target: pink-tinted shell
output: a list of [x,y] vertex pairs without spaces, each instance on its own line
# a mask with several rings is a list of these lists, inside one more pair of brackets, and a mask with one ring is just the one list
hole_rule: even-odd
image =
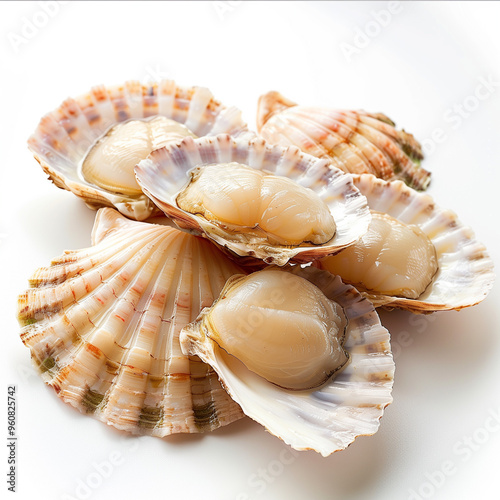
[[[179,227],[208,238],[238,257],[249,258],[248,262],[255,263],[254,258],[282,266],[289,261],[307,263],[324,256],[330,255],[351,244],[366,232],[371,218],[365,199],[353,185],[351,177],[331,166],[330,162],[303,153],[294,146],[288,148],[268,144],[262,138],[245,139],[241,138],[235,139],[227,135],[194,139],[188,137],[179,142],[154,151],[135,167],[137,181],[143,190]],[[299,246],[277,246],[265,242],[239,239],[234,231],[225,233],[214,223],[197,214],[193,214],[181,209],[177,204],[177,196],[188,182],[193,168],[213,163],[226,163],[235,162],[279,176],[288,177],[300,185],[316,192],[329,208],[336,224],[336,234],[331,240],[320,245],[305,243]]]
[[45,172],[57,187],[69,190],[81,198],[93,209],[105,206],[115,207],[123,214],[137,220],[143,220],[157,210],[153,203],[144,195],[129,197],[108,191],[87,181],[80,173],[80,164],[90,147],[113,125],[131,119],[142,119],[158,115],[164,116],[185,125],[197,136],[213,135],[224,133],[236,136],[247,132],[247,126],[242,120],[240,111],[233,107],[227,108],[214,98],[208,89],[201,87],[193,87],[187,88],[179,86],[173,81],[166,80],[160,82],[146,85],[133,81],[110,87],[100,86],[81,96],[67,99],[55,110],[44,116],[28,142],[29,148]]
[[401,179],[409,185],[419,190],[426,189],[430,181],[430,173],[418,165],[423,157],[421,147],[411,134],[396,130],[393,122],[383,114],[373,114],[362,111],[350,111],[318,107],[300,106],[285,98],[277,92],[270,92],[260,97],[258,106],[257,125],[259,134],[270,143],[286,146],[295,145],[305,152],[314,156],[331,160],[333,165],[346,172],[356,174],[369,173],[385,180]]
[[19,296],[18,318],[22,326],[21,339],[31,352],[33,362],[46,383],[53,387],[59,397],[79,410],[119,429],[136,434],[147,434],[161,437],[174,433],[191,433],[212,430],[242,417],[242,412],[223,389],[214,371],[198,358],[182,355],[178,337],[182,328],[195,319],[202,309],[211,305],[231,275],[246,273],[208,242],[168,226],[131,221],[109,207],[98,212],[93,232],[93,247],[69,252],[52,261],[51,266],[38,269],[30,279],[31,288]]
[[378,294],[367,291],[361,292],[376,306],[405,309],[417,313],[426,313],[444,310],[457,310],[477,304],[486,297],[493,285],[495,277],[493,269],[493,263],[484,245],[477,240],[472,229],[462,224],[454,212],[437,206],[430,195],[416,192],[400,181],[387,182],[369,175],[353,175],[353,183],[367,199],[370,210],[385,213],[408,225],[416,225],[425,233],[435,247],[438,261],[438,271],[425,291],[416,299],[412,299]]

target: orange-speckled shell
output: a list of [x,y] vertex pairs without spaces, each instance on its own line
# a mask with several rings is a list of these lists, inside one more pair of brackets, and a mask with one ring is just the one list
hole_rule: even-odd
[[257,125],[259,134],[271,144],[279,144],[284,146],[295,145],[305,152],[314,156],[331,160],[332,164],[343,171],[356,174],[369,173],[385,180],[401,179],[415,189],[422,190],[426,189],[430,181],[430,173],[418,165],[423,157],[421,147],[411,134],[396,130],[392,121],[383,114],[373,114],[362,111],[351,111],[317,107],[300,106],[285,98],[277,92],[270,92],[260,97],[258,106]]
[[32,359],[46,383],[53,387],[62,400],[110,425],[135,434],[148,434],[161,437],[174,433],[191,433],[212,430],[243,417],[242,412],[223,389],[214,371],[196,357],[188,357],[181,352],[179,337],[181,329],[196,318],[203,308],[211,305],[231,275],[246,273],[207,241],[168,226],[131,221],[109,207],[98,212],[93,232],[93,246],[84,250],[69,251],[53,261],[50,267],[38,269],[30,280],[31,287],[19,297],[18,317],[22,326],[21,339],[31,352]]
[[145,85],[135,81],[112,87],[100,86],[81,96],[65,100],[60,107],[44,116],[28,142],[29,148],[45,172],[58,187],[72,191],[94,209],[105,206],[115,207],[126,216],[138,220],[143,220],[158,210],[145,195],[130,196],[114,193],[88,182],[80,173],[80,165],[90,147],[113,125],[131,119],[143,119],[157,115],[161,115],[183,124],[197,136],[214,135],[221,133],[226,133],[237,136],[246,132],[248,128],[241,118],[241,112],[233,107],[227,108],[214,98],[208,89],[201,87],[186,88],[178,86],[174,81],[167,80],[157,83]]

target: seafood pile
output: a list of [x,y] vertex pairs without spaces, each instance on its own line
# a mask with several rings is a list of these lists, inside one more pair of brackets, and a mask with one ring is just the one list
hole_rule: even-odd
[[297,450],[314,450],[324,456],[346,448],[358,436],[375,434],[391,397],[394,374],[389,332],[382,326],[376,308],[403,309],[416,313],[463,309],[484,300],[494,281],[493,264],[484,247],[452,211],[440,208],[425,191],[431,174],[419,165],[423,157],[419,142],[382,114],[297,105],[274,91],[258,100],[257,133],[249,130],[238,109],[222,105],[205,87],[184,88],[169,80],[148,85],[130,82],[114,87],[97,87],[82,96],[64,101],[59,108],[43,117],[27,144],[56,187],[69,190],[97,212],[90,247],[66,252],[32,274],[29,288],[17,299],[21,336],[41,376],[63,401],[107,424],[131,433],[157,436],[212,431],[247,415]]

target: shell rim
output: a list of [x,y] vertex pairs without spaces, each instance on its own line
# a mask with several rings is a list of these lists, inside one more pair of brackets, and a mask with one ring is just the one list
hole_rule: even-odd
[[[296,263],[308,263],[324,256],[333,254],[354,243],[358,237],[367,230],[371,217],[365,198],[354,185],[351,177],[335,167],[328,161],[304,153],[295,146],[284,147],[270,144],[260,137],[250,138],[236,138],[224,133],[214,136],[195,139],[188,137],[177,143],[168,145],[154,151],[137,165],[135,169],[136,178],[143,191],[167,216],[172,218],[179,228],[212,240],[238,258],[248,257],[258,259],[268,264],[285,265],[288,261]],[[159,189],[150,182],[151,175],[148,171],[158,174],[165,163],[174,164],[173,157],[179,157],[182,150],[196,148],[198,152],[204,148],[221,148],[225,146],[231,148],[231,152],[237,152],[239,148],[255,149],[264,148],[268,156],[280,152],[280,159],[291,157],[298,162],[308,162],[308,168],[321,169],[330,178],[328,186],[338,184],[342,191],[342,204],[346,205],[346,200],[354,206],[355,202],[359,204],[354,210],[358,219],[363,221],[363,228],[355,238],[349,236],[349,241],[339,242],[339,226],[334,214],[334,219],[337,225],[335,235],[328,242],[316,245],[312,244],[295,246],[271,246],[263,244],[264,251],[255,251],[254,247],[247,249],[250,245],[225,239],[210,230],[216,225],[200,216],[188,212],[177,206],[176,199],[182,189],[176,189],[174,194],[169,193],[160,198]],[[184,169],[184,180],[181,186],[186,186],[189,181],[189,172],[209,162],[189,163],[190,159],[182,159],[189,164],[189,168]],[[286,177],[297,183],[297,180],[279,173],[270,172],[271,174]],[[230,161],[236,161],[231,156]],[[250,164],[250,168],[257,168]]]
[[[481,294],[477,293],[472,299],[463,298],[459,304],[454,302],[442,303],[424,298],[428,294],[432,294],[432,288],[441,275],[442,255],[438,255],[438,269],[424,292],[416,299],[378,294],[365,289],[360,290],[360,293],[373,303],[377,307],[383,307],[387,309],[397,308],[411,311],[416,314],[426,314],[439,311],[454,310],[459,311],[465,308],[475,306],[485,299],[495,282],[494,264],[487,251],[486,247],[476,239],[475,235],[471,228],[461,222],[455,212],[439,207],[429,194],[416,191],[400,180],[385,181],[370,174],[351,174],[354,184],[358,186],[364,183],[370,183],[384,189],[390,189],[401,190],[408,199],[421,199],[425,204],[424,210],[431,214],[441,214],[446,217],[450,225],[461,233],[466,245],[474,253],[466,260],[476,262],[481,261],[483,266],[476,276],[483,276]],[[391,216],[403,223],[406,223],[396,216]],[[429,237],[433,244],[435,238]],[[425,232],[419,224],[414,223],[421,229]],[[376,207],[374,211],[381,211]],[[320,262],[318,267],[322,268]],[[477,254],[478,258],[473,258]]]
[[[379,350],[375,353],[388,358],[387,363],[391,366],[387,374],[389,378],[385,380],[377,380],[384,392],[385,401],[373,405],[377,410],[377,415],[372,418],[374,423],[376,420],[375,430],[368,432],[350,432],[349,441],[341,446],[334,446],[328,449],[319,449],[309,446],[300,446],[281,435],[279,431],[270,428],[249,412],[246,405],[224,379],[219,366],[215,366],[216,362],[222,359],[214,353],[221,349],[211,338],[208,344],[211,348],[207,350],[209,354],[197,346],[197,340],[193,340],[193,336],[208,338],[202,331],[201,326],[203,318],[208,312],[209,308],[204,309],[196,320],[183,328],[180,335],[181,347],[183,352],[197,355],[213,367],[218,375],[221,383],[230,396],[239,404],[245,414],[265,427],[266,431],[276,436],[294,449],[301,451],[311,450],[316,451],[325,457],[349,447],[359,436],[371,436],[378,431],[381,419],[385,410],[393,401],[392,392],[394,381],[395,366],[390,343],[390,332],[382,325],[373,305],[370,301],[361,295],[356,288],[343,282],[339,276],[335,276],[327,272],[311,266],[304,268],[297,266],[288,266],[284,268],[277,268],[285,272],[289,272],[309,279],[306,274],[319,276],[321,280],[326,280],[330,285],[334,283],[343,290],[342,295],[351,297],[355,300],[354,305],[362,305],[366,310],[361,314],[357,313],[354,318],[348,315],[346,310],[349,300],[340,304],[348,321],[347,330],[351,321],[365,322],[357,318],[373,317],[371,327],[378,326],[379,332],[383,332],[385,341],[378,339],[376,343]],[[344,347],[351,341],[351,332],[347,331]],[[354,361],[350,351],[347,348],[350,358],[346,368],[350,367]],[[330,380],[334,385],[336,378],[335,374]],[[323,287],[315,282],[311,281],[323,291]],[[373,356],[374,352],[370,351],[365,357]],[[212,359],[208,359],[210,353],[214,355]],[[327,382],[321,389],[328,386],[330,382]],[[340,294],[336,294],[335,298],[338,298]],[[370,382],[372,385],[378,382]]]

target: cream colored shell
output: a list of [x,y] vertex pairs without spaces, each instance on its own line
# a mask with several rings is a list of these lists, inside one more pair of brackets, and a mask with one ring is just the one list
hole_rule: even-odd
[[392,402],[391,394],[394,372],[394,364],[391,352],[389,333],[382,325],[371,303],[360,295],[354,287],[345,284],[337,277],[313,267],[288,266],[280,272],[289,272],[304,277],[319,288],[327,298],[336,302],[341,306],[348,320],[344,349],[350,354],[350,361],[339,374],[317,389],[301,391],[292,391],[276,386],[248,369],[238,359],[229,355],[207,336],[205,330],[201,327],[203,317],[211,312],[206,308],[196,322],[185,327],[181,333],[180,339],[183,352],[197,355],[215,369],[227,391],[249,417],[260,423],[269,431],[297,450],[314,450],[324,456],[346,448],[357,436],[374,434],[377,430],[385,407]]
[[369,175],[353,176],[354,185],[367,197],[369,206],[372,210],[385,213],[408,225],[416,225],[426,234],[436,249],[438,264],[438,271],[424,293],[416,299],[402,298],[361,292],[376,306],[396,307],[418,313],[422,313],[443,310],[457,310],[477,304],[484,299],[492,287],[494,280],[493,263],[484,247],[476,238],[472,230],[461,223],[455,213],[437,206],[431,196],[413,190],[400,181],[387,182]]
[[31,287],[19,297],[18,319],[22,325],[21,339],[30,350],[34,364],[48,385],[52,386],[62,400],[112,426],[136,434],[148,434],[161,437],[174,433],[194,433],[212,430],[242,417],[242,412],[222,388],[213,370],[196,357],[188,357],[181,352],[179,338],[181,329],[196,318],[203,308],[211,305],[231,275],[245,272],[207,241],[167,226],[131,221],[109,207],[98,212],[93,232],[93,246],[84,250],[68,251],[53,261],[50,267],[38,269],[30,280]]
[[[293,146],[288,148],[270,145],[260,138],[250,140],[232,138],[226,134],[213,137],[194,139],[188,137],[179,142],[157,150],[136,166],[136,177],[144,192],[180,227],[209,238],[239,257],[245,257],[261,259],[268,263],[283,265],[290,260],[303,263],[331,254],[351,244],[367,230],[371,218],[365,199],[353,185],[351,177],[331,166],[330,162],[306,155]],[[328,205],[336,225],[336,233],[333,239],[321,245],[308,244],[292,247],[263,244],[261,240],[255,242],[239,241],[221,234],[220,227],[200,216],[181,210],[177,204],[177,196],[189,181],[191,170],[206,164],[235,162],[276,175],[287,177],[304,187],[311,189]]]
[[421,147],[411,134],[395,129],[395,125],[386,115],[368,113],[364,111],[340,110],[324,107],[301,106],[287,99],[277,92],[269,92],[259,98],[257,117],[258,132],[268,142],[285,146],[294,145],[298,147],[304,152],[320,158],[328,158],[334,166],[346,172],[356,174],[369,173],[386,180],[401,179],[414,188],[421,190],[426,189],[430,181],[430,173],[420,166],[420,162],[423,158]]
[[58,187],[69,190],[84,200],[93,209],[105,206],[115,207],[126,216],[138,220],[143,220],[157,210],[149,198],[144,195],[128,196],[110,191],[88,182],[81,173],[81,163],[90,147],[112,126],[130,119],[144,119],[158,115],[170,118],[184,125],[197,136],[214,135],[221,133],[236,135],[247,132],[247,126],[242,120],[240,111],[233,107],[227,108],[215,99],[208,89],[201,87],[183,88],[168,79],[157,83],[145,85],[135,81],[112,87],[98,86],[82,96],[65,100],[60,107],[43,117],[27,144],[45,172]]

